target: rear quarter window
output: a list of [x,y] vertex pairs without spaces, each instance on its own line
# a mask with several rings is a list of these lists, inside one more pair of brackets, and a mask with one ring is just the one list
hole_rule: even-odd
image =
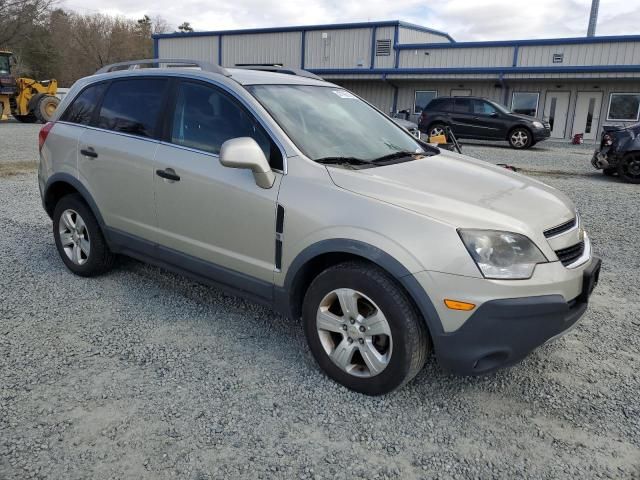
[[137,78],[128,80],[117,80],[111,83],[102,103],[97,123],[97,127],[104,129],[121,132],[143,137],[153,137],[160,118],[160,113],[163,107],[168,80],[160,78]]
[[107,85],[106,83],[100,83],[85,88],[72,102],[62,115],[60,119],[62,121],[84,125],[89,125],[94,111]]

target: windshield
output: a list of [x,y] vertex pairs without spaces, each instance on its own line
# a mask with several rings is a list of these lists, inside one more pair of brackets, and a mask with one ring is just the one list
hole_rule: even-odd
[[408,133],[398,126],[391,120],[346,90],[335,87],[289,85],[258,85],[246,87],[269,112],[302,152],[313,160],[332,158],[348,158],[369,161],[401,152],[416,153],[426,153],[420,144]]
[[9,57],[0,55],[0,73],[10,73],[10,68]]
[[489,100],[486,101],[491,104],[493,106],[498,110],[503,113],[508,113],[506,114],[512,113],[510,110],[503,105],[500,104]]

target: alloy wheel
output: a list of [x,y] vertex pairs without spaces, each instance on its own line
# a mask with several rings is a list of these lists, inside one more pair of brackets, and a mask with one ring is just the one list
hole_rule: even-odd
[[511,138],[511,143],[514,147],[519,148],[525,147],[527,145],[529,138],[528,134],[522,130],[517,130],[512,133]]
[[433,128],[432,127],[430,134],[430,136],[434,136],[445,135],[445,131],[443,127],[437,126]]
[[316,319],[316,326],[320,341],[325,352],[336,365],[345,372],[358,377],[372,377],[382,372],[388,365],[391,357],[393,344],[389,324],[384,314],[372,300],[360,292],[347,288],[342,288],[331,291],[323,298],[318,309]]
[[84,221],[80,215],[75,210],[67,209],[62,214],[59,221],[58,230],[61,245],[68,258],[76,265],[83,265],[88,261],[90,253],[90,240],[88,230]]

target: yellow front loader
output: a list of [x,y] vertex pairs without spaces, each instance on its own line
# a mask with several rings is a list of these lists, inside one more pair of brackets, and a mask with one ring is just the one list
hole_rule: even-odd
[[0,120],[7,120],[10,113],[19,121],[27,123],[38,121],[45,123],[50,120],[60,101],[56,96],[57,80],[38,81],[28,78],[16,78],[11,75],[10,68],[14,63],[12,52],[0,51]]

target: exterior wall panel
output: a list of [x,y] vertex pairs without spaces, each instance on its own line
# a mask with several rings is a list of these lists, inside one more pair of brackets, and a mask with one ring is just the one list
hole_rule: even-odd
[[182,38],[178,37],[172,38],[160,38],[158,41],[158,58],[168,58],[189,59],[205,61],[218,64],[218,36],[206,36],[204,37],[188,37]]
[[458,67],[495,67],[500,66],[511,67],[513,58],[513,47],[498,47],[496,48],[480,48],[430,49],[401,50],[400,55],[399,68],[435,68]]
[[[520,47],[518,66],[557,66],[602,65],[631,65],[640,63],[640,42],[630,42],[583,44],[527,46]],[[553,54],[563,54],[563,63],[553,63]]]
[[233,35],[223,36],[222,44],[223,52],[223,66],[232,67],[238,64],[282,64],[286,66],[300,68],[302,32],[283,32],[279,33]]
[[371,28],[357,28],[359,29],[326,30],[308,31],[306,35],[305,47],[305,68],[369,68],[371,53]]
[[376,40],[391,40],[392,49],[389,56],[374,56],[374,64],[375,68],[393,68],[395,61],[395,56],[397,52],[393,47],[395,28],[393,27],[382,27],[376,29]]
[[400,44],[423,43],[450,43],[450,41],[447,37],[429,32],[421,31],[404,27],[399,27],[399,36],[398,40]]

